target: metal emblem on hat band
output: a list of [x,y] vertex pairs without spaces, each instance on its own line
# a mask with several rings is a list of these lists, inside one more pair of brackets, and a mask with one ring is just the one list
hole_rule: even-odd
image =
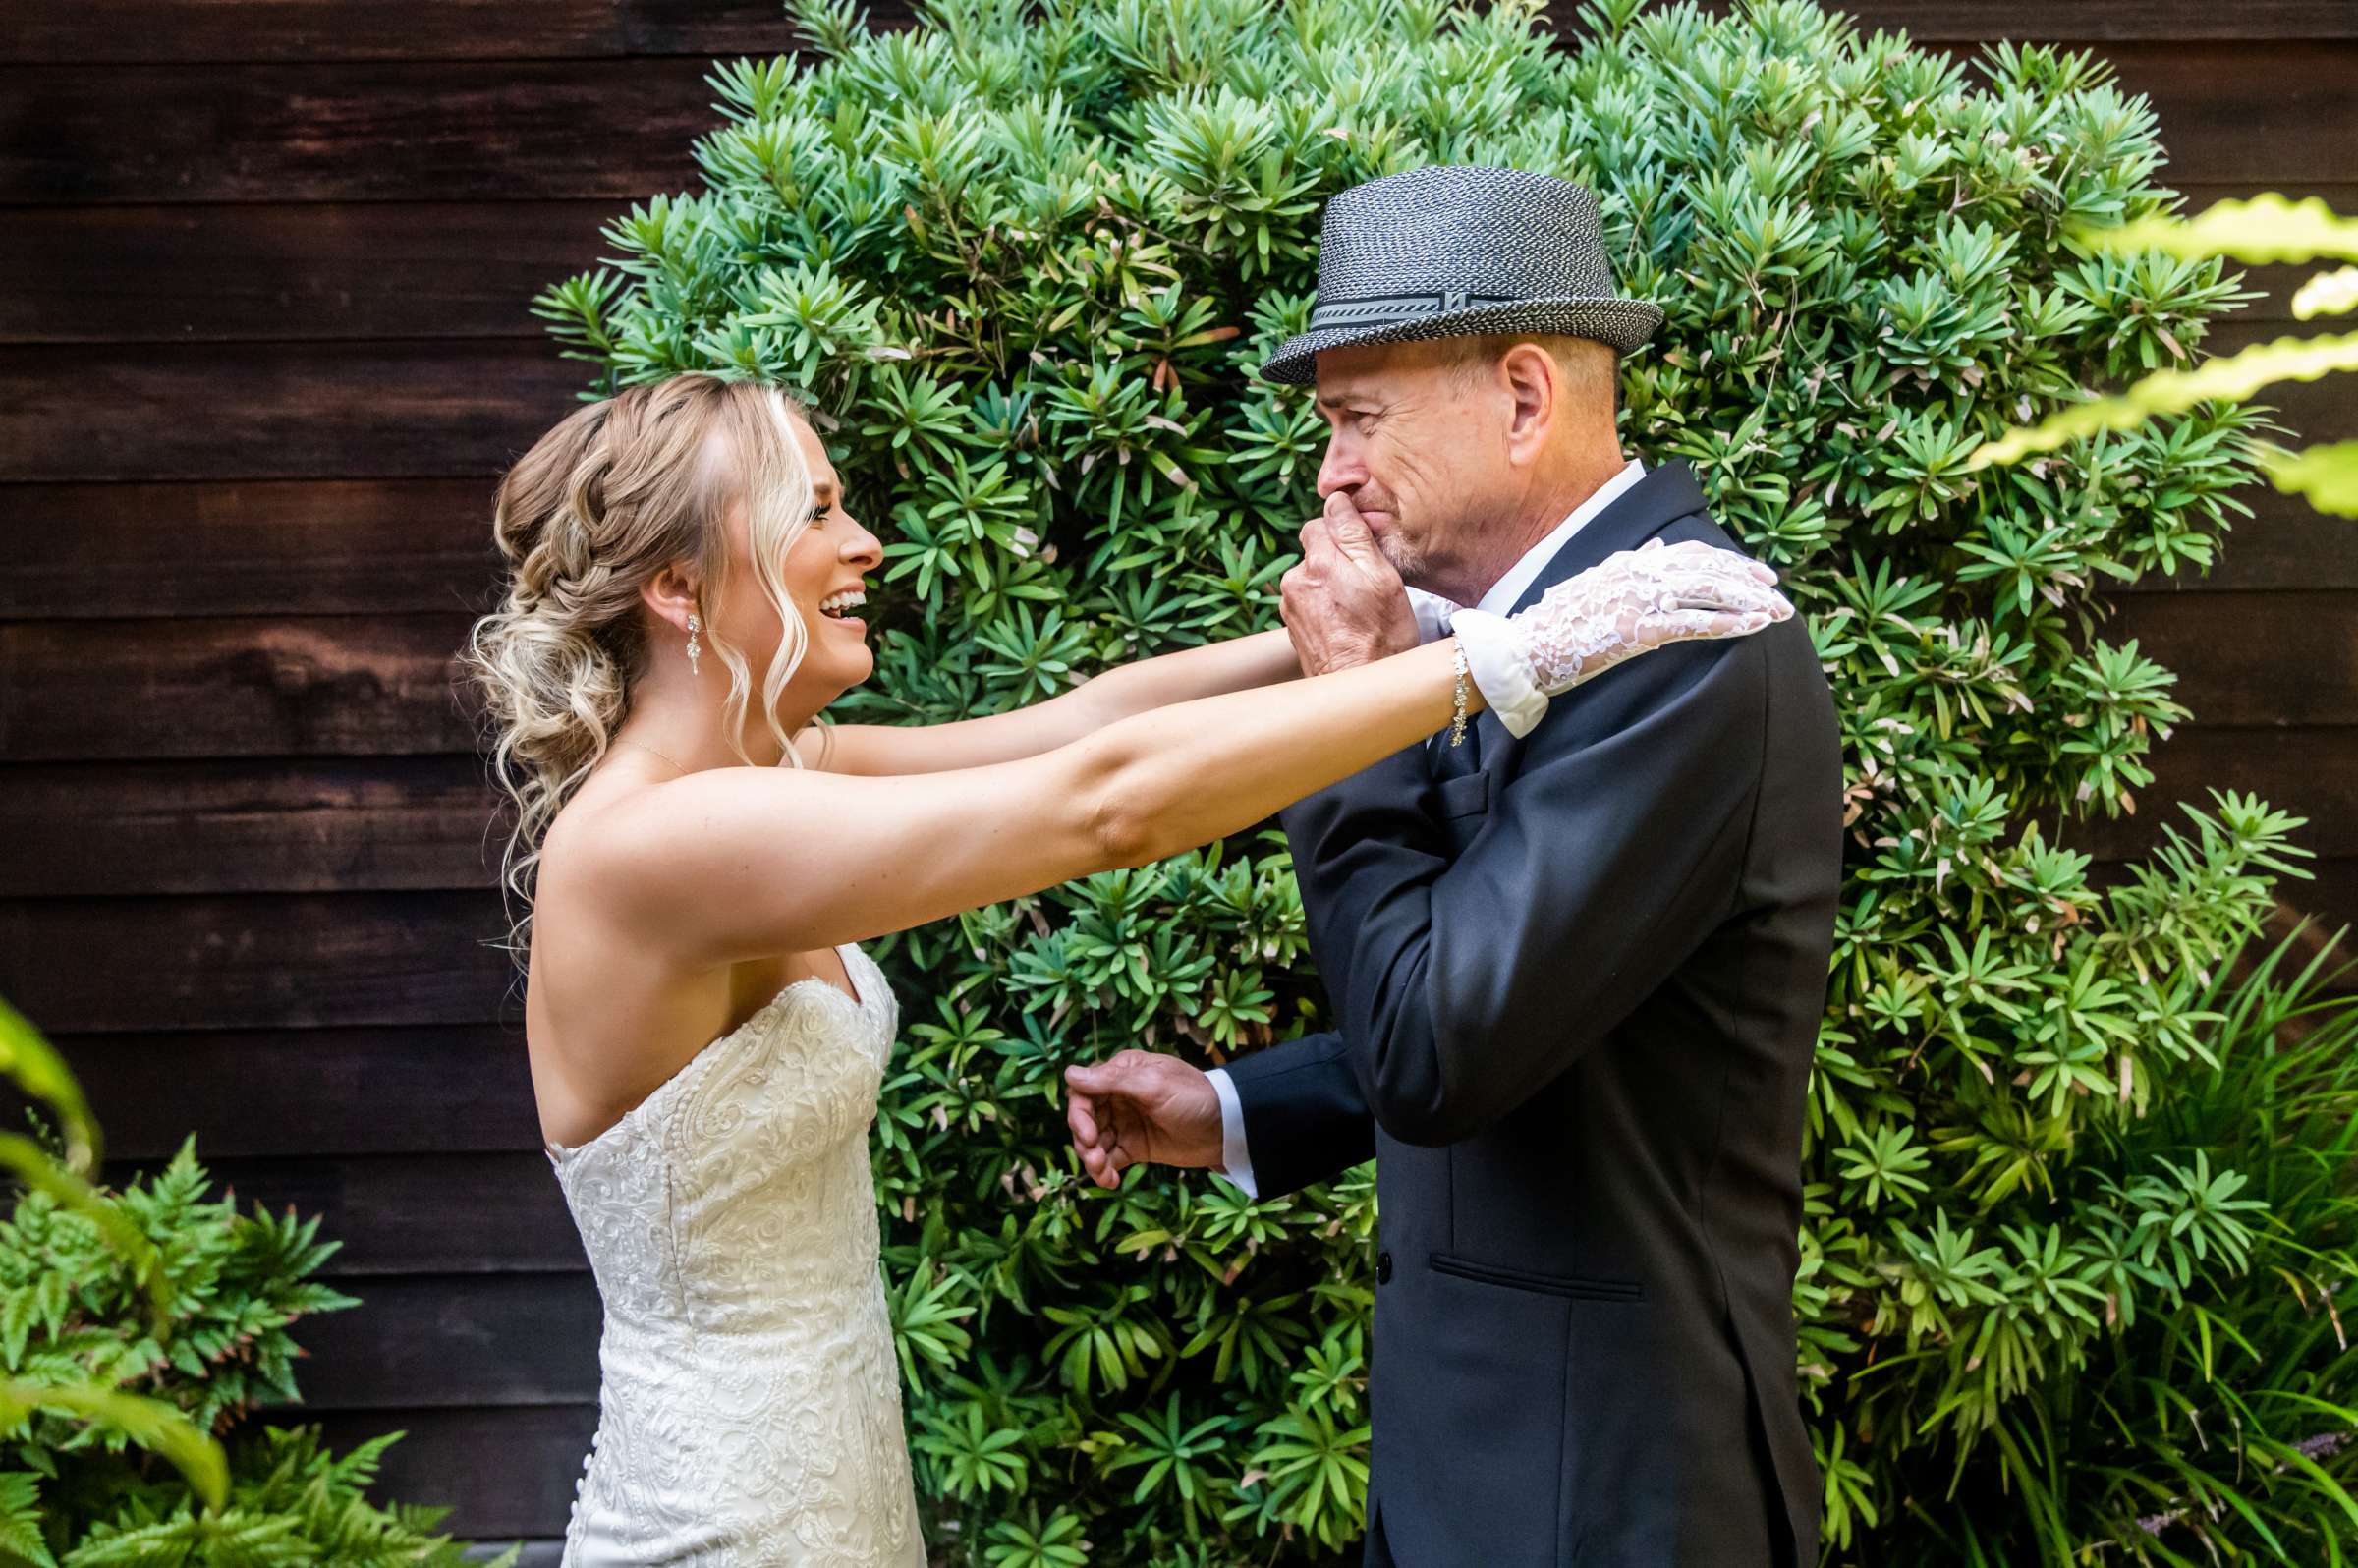
[[1468,293],[1464,291],[1445,291],[1441,293],[1399,295],[1318,304],[1310,316],[1310,326],[1314,331],[1345,326],[1382,325],[1445,311],[1462,310],[1472,306],[1515,303],[1516,297]]

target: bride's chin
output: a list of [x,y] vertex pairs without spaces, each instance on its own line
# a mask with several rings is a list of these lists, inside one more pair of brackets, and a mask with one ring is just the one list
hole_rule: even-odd
[[866,684],[873,676],[875,664],[872,652],[864,645],[855,652],[847,649],[833,671],[835,678],[830,684],[837,688],[837,696]]

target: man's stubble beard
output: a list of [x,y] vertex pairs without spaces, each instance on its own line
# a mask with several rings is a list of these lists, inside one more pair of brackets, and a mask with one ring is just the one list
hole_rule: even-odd
[[[1394,513],[1395,529],[1377,535],[1378,548],[1406,586],[1447,596],[1445,590],[1435,586],[1432,572],[1433,552],[1408,540],[1397,530],[1398,516]],[[1452,519],[1440,526],[1441,534],[1447,537],[1453,530],[1461,537],[1467,525],[1463,519]]]
[[1377,535],[1378,549],[1406,585],[1412,587],[1422,587],[1421,572],[1423,561],[1421,553],[1413,550],[1395,535],[1386,533]]

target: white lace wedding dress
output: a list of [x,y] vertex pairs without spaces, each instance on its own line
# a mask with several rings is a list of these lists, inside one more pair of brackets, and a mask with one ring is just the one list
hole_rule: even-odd
[[878,1248],[868,1140],[898,1010],[875,963],[850,945],[839,950],[859,1000],[824,979],[796,980],[735,1031],[714,1040],[617,1124],[587,1144],[549,1151],[603,1297],[599,1425],[566,1538],[564,1568],[652,1564],[779,1565],[807,1568],[924,1568]]

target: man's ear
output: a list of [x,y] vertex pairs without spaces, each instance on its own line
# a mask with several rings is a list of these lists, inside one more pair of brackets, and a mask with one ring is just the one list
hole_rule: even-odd
[[688,620],[691,614],[702,615],[700,596],[701,581],[696,569],[688,563],[675,562],[660,569],[641,588],[641,598],[654,614],[684,635],[688,632]]
[[1545,348],[1532,341],[1513,344],[1500,359],[1498,372],[1512,404],[1505,435],[1509,462],[1525,466],[1537,462],[1546,447],[1550,433],[1559,416],[1566,389],[1561,368]]

